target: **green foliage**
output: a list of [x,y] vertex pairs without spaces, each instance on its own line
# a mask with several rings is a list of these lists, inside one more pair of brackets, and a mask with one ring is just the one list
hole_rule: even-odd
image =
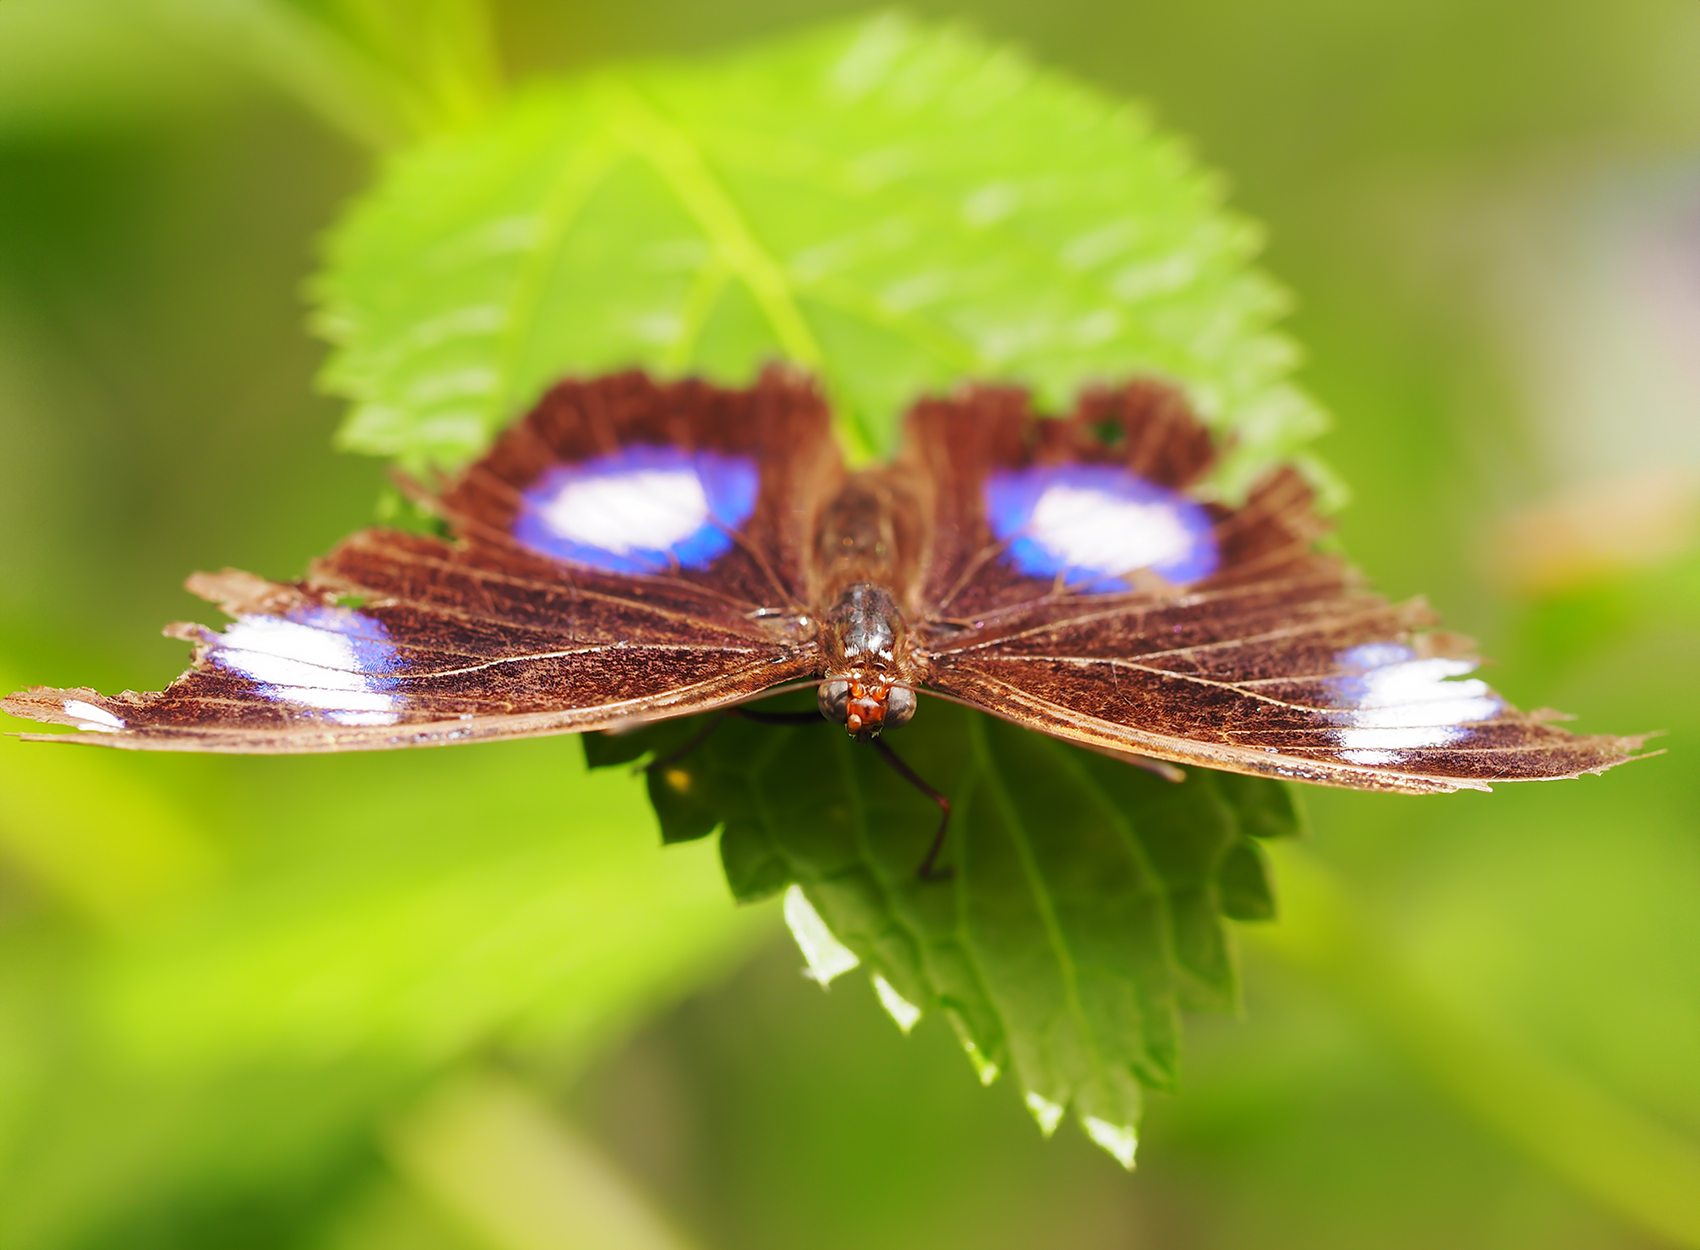
[[699,838],[721,827],[721,857],[736,895],[748,901],[798,882],[818,915],[880,982],[881,994],[906,1029],[919,1009],[943,1009],[986,1081],[1011,1068],[1047,1132],[1070,1105],[1096,1139],[1130,1163],[1143,1086],[1168,1090],[1177,1084],[1178,1007],[1231,1009],[1236,1000],[1235,966],[1223,917],[1267,919],[1274,906],[1261,854],[1250,837],[1293,833],[1296,821],[1288,791],[1278,783],[1193,769],[1182,784],[961,708],[930,701],[912,726],[890,736],[908,764],[951,797],[954,812],[943,862],[955,869],[949,882],[923,881],[915,872],[938,820],[937,808],[868,749],[826,723],[790,729],[727,718],[699,745],[683,752],[707,721],[664,722],[629,734],[585,738],[590,762],[607,766],[650,755],[649,790],[668,842]]
[[342,435],[345,446],[427,466],[465,461],[560,376],[636,365],[742,383],[772,358],[804,364],[824,377],[850,445],[864,454],[890,451],[897,416],[919,395],[973,378],[1018,380],[1055,409],[1086,381],[1154,372],[1184,385],[1203,414],[1237,436],[1222,484],[1230,491],[1318,430],[1319,410],[1285,381],[1295,351],[1267,327],[1286,302],[1276,287],[1246,264],[1259,239],[1255,227],[1218,209],[1219,185],[1135,109],[961,32],[888,16],[802,35],[696,64],[645,64],[533,89],[488,126],[407,153],[335,232],[319,289],[319,328],[338,346],[325,380],[356,404]]
[[[621,1030],[738,957],[767,925],[761,915],[731,909],[708,847],[656,851],[640,798],[613,775],[586,776],[571,742],[545,741],[496,749],[400,753],[366,760],[178,762],[179,768],[118,753],[12,745],[0,758],[0,854],[70,907],[11,916],[0,968],[0,1245],[128,1244],[156,1225],[160,1244],[275,1244],[217,1234],[220,1219],[282,1225],[277,1244],[304,1244],[298,1224],[327,1220],[379,1168],[377,1131],[469,1056],[491,1051],[543,1078],[564,1076]],[[175,773],[184,799],[174,803],[157,787]],[[95,923],[75,941],[64,932],[77,915]]]
[[[1694,151],[1694,6],[1435,3],[1138,5],[978,0],[952,7],[1184,122],[1279,232],[1281,273],[1305,293],[1309,383],[1350,416],[1327,450],[1360,492],[1342,527],[1352,553],[1400,593],[1427,588],[1458,625],[1477,628],[1515,697],[1581,712],[1587,729],[1668,728],[1666,758],[1587,781],[1422,801],[1307,789],[1312,856],[1266,844],[1281,881],[1281,923],[1241,930],[1250,1005],[1245,1021],[1198,1020],[1188,1034],[1185,1097],[1160,1100],[1142,1134],[1144,1177],[1126,1181],[1071,1134],[1043,1143],[1013,1098],[979,1091],[941,1017],[900,1038],[859,976],[815,991],[781,943],[727,946],[739,969],[691,962],[729,927],[776,939],[777,909],[731,909],[711,840],[657,853],[650,805],[626,776],[582,774],[571,741],[317,761],[145,758],[0,740],[0,1242],[9,1250],[262,1246],[458,1250],[501,1244],[454,1225],[467,1186],[485,1185],[482,1229],[536,1214],[505,1182],[533,1177],[573,1199],[530,1133],[468,1134],[460,1151],[424,1168],[440,1093],[495,1070],[525,1083],[548,1118],[576,1123],[649,1199],[702,1247],[939,1250],[1191,1243],[1248,1250],[1700,1246],[1692,1156],[1700,1136],[1699,839],[1700,647],[1700,566],[1695,555],[1541,605],[1478,570],[1492,514],[1609,431],[1613,465],[1671,461],[1671,410],[1649,401],[1645,349],[1681,350],[1667,283],[1621,284],[1622,266],[1587,251],[1589,286],[1563,276],[1619,207],[1648,230],[1684,191],[1667,158]],[[174,588],[188,569],[230,563],[282,577],[368,516],[378,466],[327,452],[330,405],[313,403],[294,299],[308,247],[362,161],[337,136],[393,146],[418,128],[361,60],[390,69],[422,101],[438,0],[0,0],[0,582],[2,683],[158,686],[185,658],[156,628],[196,608]],[[500,34],[522,67],[599,64],[639,48],[692,49],[844,9],[842,1],[500,0]],[[563,1083],[545,1065],[570,1038],[553,1030],[516,1055],[535,962],[558,970],[565,1004],[579,971],[623,995],[582,999],[588,1018],[618,1006],[642,1031]],[[557,891],[603,844],[620,847],[630,870],[581,901]],[[391,925],[405,896],[452,917],[454,934]],[[1498,228],[1540,245],[1512,291]],[[1369,930],[1318,908],[1318,864]],[[1623,1112],[1654,1121],[1660,1150],[1624,1150]],[[1514,337],[1498,340],[1470,277],[1485,278]],[[571,1226],[536,1230],[532,1245],[608,1244]],[[394,51],[376,46],[372,13],[408,16]],[[465,1050],[412,1043],[446,1017]],[[139,9],[170,16],[169,40],[131,29]],[[1600,338],[1599,307],[1647,332]],[[592,924],[565,934],[550,910],[580,907]],[[915,847],[930,833],[927,804],[911,792]],[[929,703],[898,749],[938,721]]]
[[[1284,380],[1294,353],[1267,325],[1284,301],[1247,263],[1257,232],[1219,209],[1217,184],[1133,109],[961,32],[888,16],[812,32],[703,63],[642,65],[533,89],[487,126],[426,144],[400,159],[335,232],[319,287],[319,327],[338,345],[326,378],[356,402],[343,443],[427,469],[463,462],[558,377],[635,365],[744,383],[769,359],[792,360],[823,377],[854,451],[889,452],[900,412],[919,395],[973,379],[1016,379],[1054,409],[1090,380],[1156,374],[1184,384],[1203,414],[1234,437],[1216,485],[1231,492],[1318,429],[1318,410]],[[872,756],[810,735],[725,730],[692,767],[709,769],[686,793],[651,788],[668,840],[698,838],[723,825],[722,857],[735,893],[751,899],[799,882],[830,929],[873,969],[886,996],[945,1009],[985,1075],[1012,1066],[1047,1130],[1071,1103],[1098,1139],[1130,1163],[1141,1088],[1174,1086],[1178,1005],[1229,1007],[1236,996],[1224,917],[1267,918],[1273,911],[1261,860],[1245,834],[1285,832],[1292,817],[1278,786],[1197,775],[1181,786],[949,709],[935,710],[918,741],[917,765],[957,803],[957,885],[926,889],[913,879],[931,809]],[[624,745],[673,740],[674,726]]]

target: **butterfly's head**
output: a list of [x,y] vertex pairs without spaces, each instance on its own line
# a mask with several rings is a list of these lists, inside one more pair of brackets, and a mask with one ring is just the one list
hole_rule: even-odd
[[851,736],[866,742],[878,736],[885,729],[900,726],[912,718],[916,709],[916,695],[911,687],[855,677],[831,677],[817,687],[817,703],[822,716],[831,721],[844,725]]

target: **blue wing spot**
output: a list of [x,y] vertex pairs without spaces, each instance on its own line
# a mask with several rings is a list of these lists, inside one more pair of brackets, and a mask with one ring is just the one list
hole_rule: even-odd
[[524,494],[513,528],[514,538],[527,548],[553,558],[610,572],[633,574],[662,574],[675,564],[688,569],[702,569],[732,549],[733,535],[753,514],[759,495],[759,473],[750,458],[711,451],[692,451],[666,446],[635,444],[585,462],[551,467]]
[[1179,586],[1202,580],[1214,572],[1220,563],[1212,519],[1202,504],[1114,465],[1069,464],[1036,466],[990,474],[984,485],[984,508],[994,536],[1007,545],[1007,558],[1020,572],[1037,577],[1061,576],[1095,594],[1129,590],[1128,574],[1148,570]]

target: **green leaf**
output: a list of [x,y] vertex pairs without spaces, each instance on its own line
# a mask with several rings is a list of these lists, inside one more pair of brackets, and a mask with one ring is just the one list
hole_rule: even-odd
[[1046,1130],[1070,1105],[1099,1138],[1122,1132],[1130,1152],[1143,1087],[1170,1090],[1177,1084],[1178,1008],[1232,1009],[1237,999],[1235,964],[1223,917],[1265,918],[1274,912],[1261,856],[1248,838],[1293,832],[1293,810],[1279,783],[1194,770],[1180,783],[952,705],[929,702],[914,724],[891,736],[906,762],[952,799],[953,814],[944,861],[956,870],[949,882],[924,882],[915,873],[938,821],[937,808],[868,749],[827,724],[787,729],[724,718],[704,739],[705,720],[661,723],[633,733],[584,739],[592,765],[625,764],[653,751],[650,792],[667,841],[699,838],[719,826],[726,875],[740,899],[760,898],[796,882],[827,927],[879,979],[882,998],[947,1015],[986,1078],[1010,1068]]
[[[1257,230],[1221,209],[1218,182],[1134,108],[957,29],[884,16],[806,33],[700,62],[636,64],[530,89],[479,129],[435,141],[400,157],[332,235],[317,324],[336,345],[325,379],[356,402],[341,439],[424,471],[463,463],[559,377],[633,366],[742,384],[775,359],[820,375],[853,453],[891,452],[900,415],[917,397],[975,379],[1020,382],[1053,411],[1089,382],[1155,374],[1181,385],[1230,450],[1212,485],[1231,496],[1319,429],[1320,411],[1286,380],[1296,352],[1268,327],[1286,301],[1249,263]],[[717,829],[726,876],[741,899],[786,891],[794,929],[866,963],[899,1023],[935,1006],[952,1021],[984,1075],[1013,1068],[1046,1131],[1072,1105],[1096,1140],[1130,1163],[1142,1088],[1174,1087],[1179,1007],[1230,1008],[1238,992],[1224,917],[1265,918],[1275,909],[1263,860],[1247,839],[1290,831],[1295,815],[1280,786],[1196,772],[1182,785],[946,706],[900,736],[901,750],[955,802],[950,885],[923,884],[914,876],[938,812],[867,752],[824,729],[786,731],[730,722],[689,752],[699,721],[586,742],[593,765],[655,759],[649,793],[668,842],[697,840]]]
[[529,90],[486,128],[431,143],[399,159],[335,232],[318,290],[318,328],[336,344],[326,384],[356,402],[341,437],[346,446],[424,466],[452,466],[473,455],[560,376],[634,366],[742,383],[774,358],[802,364],[824,378],[849,444],[861,454],[890,451],[899,414],[919,395],[974,378],[1019,381],[1054,410],[1088,381],[1155,373],[1181,384],[1207,419],[1237,435],[1218,484],[1231,493],[1321,428],[1320,410],[1286,381],[1296,351],[1267,327],[1287,301],[1247,260],[1259,243],[1255,227],[1219,209],[1220,185],[1137,109],[962,31],[886,16],[804,34],[698,63],[641,64]]

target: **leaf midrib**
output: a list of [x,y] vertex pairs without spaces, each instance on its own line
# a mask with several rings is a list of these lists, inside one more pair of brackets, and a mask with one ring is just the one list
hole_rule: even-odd
[[[1133,821],[1126,816],[1079,758],[1067,751],[1056,751],[1057,757],[1083,791],[1088,794],[1105,813],[1130,857],[1139,868],[1145,886],[1138,894],[1151,900],[1161,913],[1162,921],[1158,931],[1162,958],[1172,983],[1166,988],[1172,996],[1175,981],[1182,972],[1191,973],[1181,963],[1174,945],[1175,919],[1169,882],[1156,867]],[[1140,1035],[1147,1059],[1151,1056],[1150,1031],[1143,1019]],[[1143,1018],[1147,1003],[1140,998],[1140,1009]],[[1129,977],[1130,981],[1138,986],[1138,977]]]
[[686,129],[678,125],[625,78],[610,74],[595,81],[591,96],[601,105],[605,132],[657,172],[708,239],[716,256],[740,279],[757,302],[784,351],[794,362],[819,372],[825,356],[797,302],[794,287],[783,265],[762,246],[754,229],[729,190],[714,174],[707,155]]
[[[736,166],[746,172],[764,174],[827,194],[872,199],[856,190],[856,181],[841,161],[825,156],[811,169],[797,165],[764,168],[757,162],[746,160]],[[1145,258],[1136,254],[1125,258],[1136,263],[1184,254],[1198,262],[1197,275],[1188,289],[1215,278],[1229,291],[1244,285],[1246,273],[1233,267],[1230,249],[1210,246],[1189,236],[1180,247],[1172,246]],[[1176,290],[1130,299],[1117,294],[1101,268],[1063,267],[1062,283],[1084,296],[1120,313],[1143,306],[1160,305],[1178,295]],[[1016,255],[1023,261],[1045,270],[1055,269],[1054,260],[1027,235],[1010,227],[1011,216],[975,228],[996,243],[989,251]],[[901,186],[911,213],[918,208],[935,222],[952,223],[958,208],[927,183],[904,179],[879,189],[882,193],[890,186]],[[731,165],[737,154],[749,151],[739,143],[728,143],[721,158]],[[736,137],[745,132],[726,126],[720,133]],[[817,283],[802,283],[798,289],[806,293],[817,289]],[[940,332],[951,334],[949,327],[933,318]],[[877,304],[876,296],[857,287],[867,300]],[[716,133],[713,127],[705,129],[702,136],[711,140]],[[1176,345],[1168,338],[1156,338],[1165,346]],[[1213,211],[1238,222],[1219,207]],[[1127,216],[1138,216],[1130,209]]]
[[[975,716],[967,721],[970,745],[987,787],[1004,815],[1026,881],[1063,981],[1067,1008],[1090,1058],[1094,1079],[1103,1090],[1109,1089],[1104,1058],[1100,1051],[1095,1031],[1089,1026],[1079,994],[1077,970],[1032,850],[1030,835],[1013,802],[992,759],[983,721]],[[1078,1091],[1068,1090],[1072,1102]]]

